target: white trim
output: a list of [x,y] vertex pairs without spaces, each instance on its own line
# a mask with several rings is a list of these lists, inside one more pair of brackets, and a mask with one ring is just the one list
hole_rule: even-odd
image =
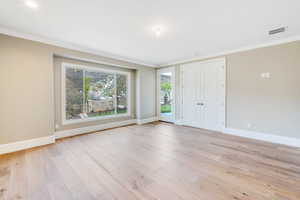
[[180,60],[164,64],[158,66],[159,68],[164,67],[180,64],[181,64],[198,61],[211,58],[222,56],[227,56],[225,55],[241,52],[256,49],[266,47],[278,45],[291,42],[298,41],[300,40],[300,35],[295,36],[289,37],[284,39],[276,40],[269,42],[259,44],[255,45],[251,45],[235,49],[231,50],[228,50],[212,54],[209,54],[204,56],[196,57],[189,59]]
[[140,70],[137,70],[136,73],[136,118],[139,120],[141,117],[141,82],[140,82],[141,80],[140,75],[141,77],[141,73]]
[[117,70],[113,70],[101,68],[98,67],[85,65],[79,64],[70,63],[66,62],[62,62],[62,66],[66,68],[68,67],[71,68],[86,70],[93,72],[97,72],[114,73],[128,75],[130,75],[130,72]]
[[128,125],[134,124],[138,123],[136,119],[130,119],[132,120],[121,121],[92,126],[79,128],[75,129],[60,131],[55,132],[54,135],[43,137],[27,140],[11,143],[5,144],[1,144],[0,147],[0,155],[4,154],[32,148],[55,143],[55,139],[58,139],[66,137],[78,135],[91,132],[99,131],[111,128],[115,128]]
[[278,144],[282,144],[295,147],[300,147],[300,139],[290,137],[274,135],[272,134],[263,133],[259,132],[244,130],[228,128],[225,128],[223,132],[224,134],[228,134],[242,137],[259,140],[269,142]]
[[3,154],[14,152],[31,148],[45,145],[55,143],[55,137],[53,136],[45,136],[47,137],[42,137],[33,139],[16,142],[13,143],[3,144],[0,145],[0,155]]
[[[96,50],[91,49],[77,45],[44,37],[18,31],[0,25],[0,33],[5,34],[11,36],[39,42],[69,49],[92,54],[119,61],[127,62],[140,65],[156,68],[164,67],[179,64],[200,60],[207,59],[215,57],[222,56],[229,54],[245,51],[259,48],[271,46],[287,43],[300,40],[300,35],[293,36],[283,39],[276,40],[269,42],[259,44],[255,45],[251,45],[231,50],[228,50],[217,53],[207,55],[199,57],[196,57],[189,59],[180,60],[164,64],[159,65],[151,64],[136,60],[127,58],[120,56],[114,55]],[[121,65],[109,63],[111,65],[132,68],[129,66]],[[63,55],[62,56],[70,57],[71,56]],[[98,62],[100,61],[95,61]]]
[[61,117],[62,124],[66,122],[66,96],[65,92],[66,88],[66,68],[63,63],[61,69],[61,113],[62,111],[61,115],[62,119]]
[[[130,117],[131,115],[131,73],[117,70],[100,69],[96,67],[92,67],[84,65],[75,64],[71,63],[64,62],[62,63],[61,72],[61,98],[62,106],[61,104],[62,111],[61,109],[62,119],[62,123],[63,125],[79,123],[91,121],[95,121],[99,120],[115,118],[126,117]],[[65,86],[66,78],[65,80],[66,74],[66,68],[70,67],[68,68],[87,70],[94,72],[104,72],[111,73],[115,75],[118,74],[122,74],[127,76],[127,113],[121,114],[115,114],[107,116],[103,116],[87,118],[83,119],[67,120],[66,117],[66,97],[65,90],[66,90]]]
[[223,99],[224,97],[224,108],[223,106],[224,111],[223,116],[224,114],[223,118],[224,122],[223,120],[223,126],[220,128],[225,129],[227,126],[227,62],[226,57],[224,57],[220,59],[225,59],[223,60],[224,68],[224,81],[223,79],[224,83],[223,82],[224,86],[224,91],[223,89],[224,94]]
[[152,117],[150,118],[142,119],[138,119],[137,122],[138,125],[140,125],[153,122],[158,121],[158,117]]
[[[92,54],[110,59],[114,59],[117,61],[121,61],[139,65],[141,65],[156,68],[154,67],[158,67],[156,65],[147,63],[137,60],[116,55],[115,55],[97,50],[92,49],[78,45],[67,42],[57,40],[53,39],[28,33],[26,33],[14,30],[10,28],[7,28],[3,26],[0,26],[0,33],[15,37],[21,38],[33,41],[40,42],[45,44],[52,45],[60,47],[78,51],[86,53]],[[114,65],[116,64],[112,64],[110,65]]]
[[129,120],[117,122],[108,123],[92,126],[85,127],[74,129],[68,130],[56,131],[54,134],[56,139],[79,135],[86,133],[87,133],[104,130],[107,129],[114,128],[122,126],[124,126],[132,124],[136,124],[137,120],[135,119],[131,119],[133,120]]
[[58,57],[64,58],[71,59],[79,61],[88,62],[97,64],[102,65],[106,65],[114,67],[118,67],[126,69],[136,69],[139,68],[133,65],[134,66],[132,66],[116,64],[109,62],[101,61],[93,59],[88,59],[83,57],[73,56],[68,54],[54,53],[53,52],[53,56]]
[[182,120],[177,120],[173,123],[176,125],[183,125],[183,124]]
[[179,71],[179,85],[178,83],[179,89],[179,102],[180,100],[179,105],[179,116],[177,120],[178,121],[174,123],[179,125],[183,125],[183,97],[183,69],[181,65],[178,65]]
[[86,118],[82,119],[64,120],[62,121],[62,125],[76,124],[81,123],[95,121],[109,119],[121,118],[126,117],[131,117],[131,116],[130,112],[129,114],[117,114],[105,116],[93,117]]

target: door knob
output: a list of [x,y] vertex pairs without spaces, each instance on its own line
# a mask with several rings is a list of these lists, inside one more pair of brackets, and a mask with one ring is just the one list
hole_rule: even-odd
[[197,105],[203,106],[205,104],[203,103],[197,103]]

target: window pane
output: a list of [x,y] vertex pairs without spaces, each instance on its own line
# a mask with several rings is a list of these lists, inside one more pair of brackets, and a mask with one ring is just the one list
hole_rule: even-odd
[[171,114],[171,89],[172,91],[171,84],[171,74],[167,73],[165,73],[160,75],[160,110],[161,114],[167,115]]
[[83,109],[83,104],[82,106],[83,100],[83,92],[82,94],[83,88],[83,71],[81,70],[74,69],[70,68],[66,68],[66,91],[65,89],[66,95],[66,118],[67,120],[72,119],[77,119],[81,118],[79,113],[82,113]]
[[127,113],[127,77],[126,75],[122,75],[118,74],[116,75],[117,79],[117,112],[118,114]]
[[115,114],[115,100],[114,96],[115,92],[114,79],[114,74],[112,74],[101,72],[92,72],[86,71],[84,80],[85,90],[84,88],[85,98],[85,106],[86,104],[85,112],[87,113],[88,117],[95,117],[102,116],[111,115]]

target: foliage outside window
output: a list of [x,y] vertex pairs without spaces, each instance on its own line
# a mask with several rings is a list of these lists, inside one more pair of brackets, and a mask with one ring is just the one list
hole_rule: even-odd
[[114,116],[118,116],[122,114],[129,114],[128,101],[128,80],[129,74],[121,72],[113,72],[102,70],[73,66],[68,64],[64,69],[64,74],[65,88],[62,89],[65,91],[64,99],[65,97],[65,120],[95,119],[105,117]]
[[172,92],[171,83],[171,76],[167,75],[161,75],[160,78],[161,79],[160,82],[160,101],[161,107],[160,105],[161,111],[159,112],[164,113],[171,113],[171,90]]

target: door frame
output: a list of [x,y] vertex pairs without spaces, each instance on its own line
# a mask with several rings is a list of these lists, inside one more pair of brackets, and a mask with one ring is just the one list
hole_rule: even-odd
[[[223,109],[222,110],[223,112],[219,114],[223,117],[223,123],[219,130],[217,130],[223,132],[227,126],[227,103],[226,99],[227,95],[227,72],[226,61],[226,57],[220,57],[222,58],[209,59],[209,60],[201,61],[197,61],[193,62],[194,63],[201,63],[202,64],[214,62],[222,62],[223,66],[224,78],[224,82],[223,83],[224,85],[222,93],[222,97],[224,101]],[[180,85],[179,83],[180,91],[180,125],[184,125],[183,114],[184,104],[183,106],[184,99],[184,95],[183,97],[184,91],[184,86],[183,82],[184,80],[184,76],[183,76],[185,64],[181,64],[183,65],[180,65]],[[187,65],[192,63],[190,63],[186,63]],[[195,127],[198,128],[200,127]]]
[[[157,101],[156,105],[157,109],[157,114],[158,120],[174,123],[175,123],[176,115],[176,94],[175,96],[176,88],[176,71],[175,67],[169,67],[165,68],[162,68],[157,70]],[[165,117],[162,117],[160,111],[160,74],[164,72],[172,72],[171,82],[172,88],[172,102],[171,107],[172,115],[169,119]]]

